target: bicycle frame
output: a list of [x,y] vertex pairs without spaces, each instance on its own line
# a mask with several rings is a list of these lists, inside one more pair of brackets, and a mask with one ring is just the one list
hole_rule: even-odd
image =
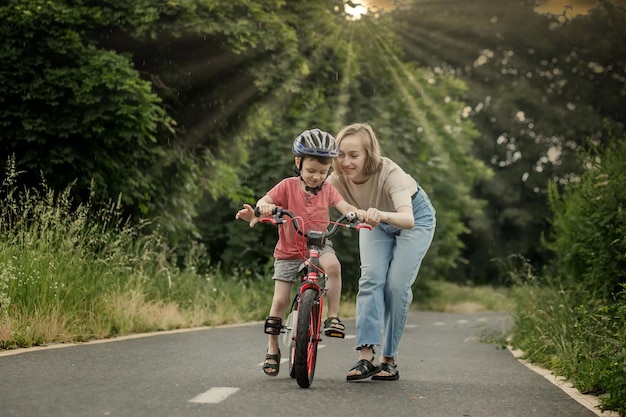
[[[289,342],[289,360],[290,376],[295,379],[300,387],[307,388],[312,384],[315,371],[318,345],[322,338],[322,325],[323,297],[326,293],[325,281],[326,276],[319,263],[320,252],[323,248],[327,238],[335,234],[340,226],[348,227],[357,230],[364,228],[372,229],[369,225],[359,223],[355,213],[349,213],[332,222],[333,226],[330,231],[313,231],[303,232],[294,214],[287,210],[277,207],[272,218],[263,218],[260,222],[270,222],[276,225],[280,225],[284,223],[283,215],[290,217],[297,232],[306,239],[306,245],[309,251],[309,255],[305,261],[305,270],[291,305],[291,310],[287,323],[281,331],[289,338],[283,342]],[[341,222],[347,220],[351,223],[345,224]],[[255,214],[259,214],[255,209]]]

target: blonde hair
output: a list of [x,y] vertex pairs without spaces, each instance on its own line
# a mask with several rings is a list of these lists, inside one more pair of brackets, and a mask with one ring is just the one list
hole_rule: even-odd
[[[353,135],[358,135],[362,142],[367,153],[366,162],[362,173],[368,176],[379,170],[382,163],[382,157],[379,142],[371,126],[366,123],[353,123],[342,128],[336,136],[336,142],[338,147],[340,147],[342,141],[345,137]],[[334,170],[339,173],[342,173],[339,163],[336,158],[333,162]]]

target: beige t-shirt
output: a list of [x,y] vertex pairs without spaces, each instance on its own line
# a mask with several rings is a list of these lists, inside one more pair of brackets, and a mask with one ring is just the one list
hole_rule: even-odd
[[371,207],[377,208],[382,211],[395,212],[400,206],[412,206],[411,196],[416,193],[418,189],[416,181],[409,175],[402,170],[395,162],[383,156],[381,169],[371,175],[364,184],[355,184],[348,180],[340,174],[333,172],[327,181],[334,185],[347,202],[360,209],[366,210]]

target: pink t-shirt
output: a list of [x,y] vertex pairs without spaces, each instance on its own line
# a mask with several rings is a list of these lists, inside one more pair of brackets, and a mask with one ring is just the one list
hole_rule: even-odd
[[[267,194],[272,200],[274,204],[288,210],[301,217],[298,222],[303,231],[316,230],[327,230],[330,219],[330,208],[335,206],[343,199],[335,187],[331,184],[325,182],[320,191],[315,195],[305,192],[301,185],[300,177],[291,177],[283,180],[271,189]],[[289,217],[285,216],[285,222],[279,229],[279,238],[274,251],[274,258],[282,260],[302,259],[302,252],[307,257],[306,243],[303,237],[296,232],[292,222],[286,222]]]

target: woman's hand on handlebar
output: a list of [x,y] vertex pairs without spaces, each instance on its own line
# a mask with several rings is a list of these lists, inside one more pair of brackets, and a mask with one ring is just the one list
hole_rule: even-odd
[[358,218],[361,223],[366,223],[372,225],[370,226],[375,226],[378,225],[371,220],[373,219],[368,218],[368,212],[364,210],[360,209],[357,209],[356,212]]

